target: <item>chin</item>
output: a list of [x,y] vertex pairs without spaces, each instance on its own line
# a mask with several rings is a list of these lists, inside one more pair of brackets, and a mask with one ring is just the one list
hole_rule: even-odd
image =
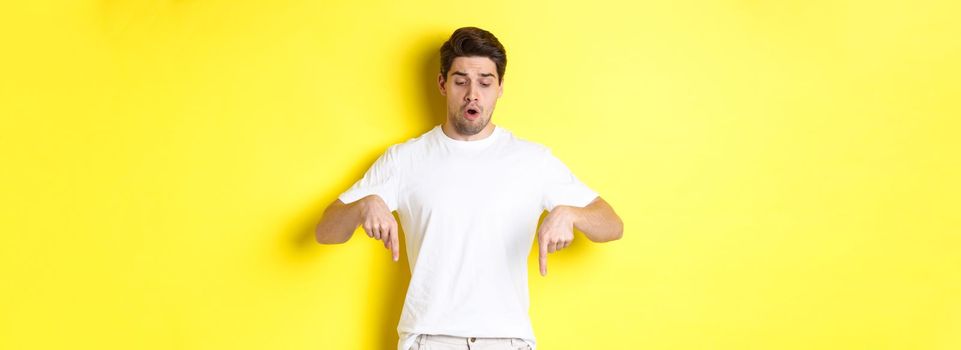
[[468,120],[462,117],[457,124],[455,122],[455,127],[461,134],[468,135],[475,135],[481,132],[487,125],[489,120],[480,120],[480,119],[473,121]]

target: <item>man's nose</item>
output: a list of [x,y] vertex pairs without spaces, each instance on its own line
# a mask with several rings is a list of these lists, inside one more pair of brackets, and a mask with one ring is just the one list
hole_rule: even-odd
[[466,93],[465,98],[466,102],[477,101],[479,95],[476,89],[472,88],[473,87],[468,87],[468,91]]

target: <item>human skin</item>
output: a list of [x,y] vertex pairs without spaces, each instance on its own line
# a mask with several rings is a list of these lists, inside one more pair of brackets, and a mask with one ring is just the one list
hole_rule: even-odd
[[591,241],[597,243],[607,242],[619,239],[623,236],[623,222],[608,203],[602,198],[598,196],[589,204],[584,207],[580,207],[561,205],[557,206],[545,217],[538,230],[539,258],[540,272],[543,277],[547,275],[547,255],[569,246],[574,238],[573,231],[575,227],[585,235]]
[[393,261],[399,261],[399,252],[398,225],[387,205],[379,195],[369,195],[349,204],[345,204],[338,198],[326,208],[322,218],[315,230],[315,237],[319,244],[339,244],[348,241],[358,226],[362,226],[369,237],[382,240],[385,247],[391,251]]
[[[503,93],[503,79],[497,76],[496,64],[486,56],[455,57],[446,76],[438,74],[438,86],[440,93],[446,98],[447,116],[441,130],[450,138],[465,141],[479,140],[490,136],[495,126],[491,120],[496,103]],[[540,275],[547,276],[547,255],[568,247],[574,239],[573,231],[576,227],[592,242],[605,242],[620,239],[623,233],[623,223],[610,205],[600,196],[584,207],[559,205],[549,212],[538,229]],[[318,242],[324,244],[338,244],[348,241],[358,225],[362,226],[369,237],[383,241],[384,247],[390,250],[394,261],[399,259],[398,224],[383,199],[376,195],[369,195],[347,205],[337,199],[326,208],[323,217],[316,227],[315,235]],[[469,110],[475,110],[477,114],[470,114]]]
[[[486,57],[472,56],[468,57],[458,57],[453,60],[447,76],[438,75],[438,87],[446,99],[448,119],[441,129],[451,138],[465,141],[478,140],[487,137],[493,132],[494,126],[491,120],[496,103],[503,93],[503,79],[497,75],[497,67],[493,60]],[[585,207],[557,206],[545,218],[538,231],[540,273],[544,277],[547,273],[547,255],[569,246],[574,238],[573,231],[574,227],[583,232],[588,239],[594,242],[607,242],[621,238],[623,233],[623,223],[613,209],[603,198],[598,197]],[[471,108],[479,109],[479,117],[469,119],[467,111]]]
[[[438,86],[440,93],[446,98],[447,112],[446,122],[442,126],[442,130],[451,138],[464,141],[472,141],[486,138],[495,130],[491,119],[497,100],[503,95],[503,81],[497,75],[496,64],[488,57],[470,56],[468,57],[457,57],[453,60],[446,76],[438,74]],[[473,117],[467,112],[472,109],[477,110],[477,115]]]

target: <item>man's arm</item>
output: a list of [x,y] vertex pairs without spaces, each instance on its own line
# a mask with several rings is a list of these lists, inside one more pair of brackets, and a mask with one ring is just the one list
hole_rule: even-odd
[[358,225],[362,224],[369,237],[384,241],[384,248],[389,249],[395,262],[400,258],[400,234],[396,220],[384,200],[380,196],[372,194],[345,205],[339,197],[324,210],[324,215],[317,224],[314,234],[317,239],[317,243],[326,244],[338,244],[347,242],[354,233]]
[[547,275],[547,255],[570,245],[573,239],[573,228],[580,230],[593,242],[605,242],[620,239],[623,233],[623,223],[607,202],[598,196],[590,203],[583,208],[564,205],[556,205],[545,218],[538,229],[539,258],[540,272],[543,277]]
[[362,224],[365,231],[369,237],[384,241],[384,247],[390,250],[394,261],[399,261],[399,230],[398,225],[385,201],[379,195],[368,195],[349,204],[345,204],[338,198],[326,208],[321,220],[317,225],[315,231],[315,237],[318,243],[325,244],[339,244],[348,241],[358,226]]
[[554,210],[562,210],[564,215],[570,215],[575,228],[583,232],[588,239],[594,242],[605,242],[620,239],[623,234],[623,222],[610,205],[600,197],[598,197],[585,207],[577,207],[562,205],[555,207]]
[[339,199],[337,199],[327,207],[324,212],[322,218],[315,228],[315,236],[318,243],[325,244],[339,244],[348,241],[362,220],[361,209],[364,199],[358,200],[349,204],[344,203]]

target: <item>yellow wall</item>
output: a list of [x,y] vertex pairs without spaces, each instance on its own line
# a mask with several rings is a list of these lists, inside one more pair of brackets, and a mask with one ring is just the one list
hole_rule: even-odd
[[594,245],[578,234],[572,247],[550,256],[548,277],[538,275],[535,249],[529,262],[533,325],[542,349],[961,349],[961,92],[961,5],[953,1],[669,1],[562,4],[504,1],[358,4],[350,1],[30,1],[0,4],[0,137],[2,209],[0,216],[0,349],[390,349],[396,345],[396,325],[409,277],[406,256],[395,264],[386,249],[360,231],[346,245],[322,246],[312,242],[312,230],[327,203],[356,180],[387,146],[420,134],[441,121],[443,104],[433,85],[439,44],[458,26],[473,25],[492,30],[509,50],[505,90],[492,120],[520,136],[552,147],[577,175],[610,202],[626,222],[623,240]]

